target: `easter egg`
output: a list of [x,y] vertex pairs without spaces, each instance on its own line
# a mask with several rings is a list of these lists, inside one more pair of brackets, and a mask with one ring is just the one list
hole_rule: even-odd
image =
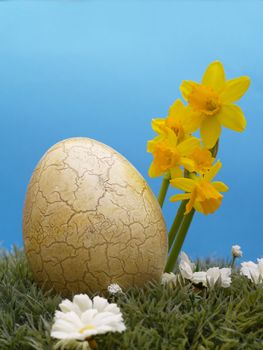
[[111,148],[95,140],[87,138],[70,138],[57,143],[46,152],[33,172],[26,195],[23,218],[23,235],[25,251],[30,268],[36,281],[45,289],[51,289],[64,295],[75,293],[93,293],[103,291],[112,283],[117,283],[124,289],[133,286],[142,286],[148,281],[159,281],[163,272],[167,257],[167,232],[163,216],[158,202],[144,179],[128,160]]

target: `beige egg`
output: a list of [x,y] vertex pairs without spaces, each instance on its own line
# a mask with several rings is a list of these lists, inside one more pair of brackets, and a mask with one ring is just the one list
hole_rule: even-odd
[[123,288],[134,286],[143,286],[147,281],[154,280],[159,281],[163,272],[167,257],[167,232],[160,206],[145,180],[139,173],[126,159],[113,149],[97,141],[87,138],[73,138],[59,142],[47,151],[36,167],[31,178],[26,195],[23,220],[23,235],[26,255],[35,280],[46,289],[52,288],[63,295],[74,293],[91,293],[103,291],[112,283],[117,283]]

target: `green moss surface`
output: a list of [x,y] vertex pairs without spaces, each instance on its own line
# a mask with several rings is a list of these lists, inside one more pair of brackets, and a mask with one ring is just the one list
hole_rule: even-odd
[[[123,313],[127,331],[121,334],[111,333],[95,337],[99,350],[130,349],[142,350],[189,349],[203,350],[208,349],[218,349],[227,350],[234,349],[245,350],[254,349],[263,350],[263,287],[252,285],[246,278],[242,277],[236,272],[230,289],[198,290],[189,285],[185,286],[172,287],[149,283],[144,290],[135,288],[130,289],[122,295],[108,298],[111,302],[117,302]],[[0,258],[0,350],[53,349],[57,341],[50,338],[50,330],[54,313],[62,297],[50,293],[45,293],[35,284],[29,271],[23,251],[14,248],[12,253],[2,252]],[[84,349],[86,345],[71,341],[64,349]]]

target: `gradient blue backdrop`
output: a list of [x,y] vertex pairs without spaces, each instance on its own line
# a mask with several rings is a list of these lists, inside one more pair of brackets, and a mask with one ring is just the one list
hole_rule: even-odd
[[[248,74],[252,80],[251,88],[240,103],[247,117],[248,125],[245,133],[240,134],[227,130],[223,132],[219,155],[224,165],[219,177],[231,187],[220,209],[216,214],[206,217],[200,214],[196,215],[185,244],[184,249],[193,257],[229,257],[231,244],[240,244],[244,251],[244,259],[255,259],[263,254],[262,235],[262,146],[263,112],[262,103],[263,75],[262,63],[263,49],[261,42],[263,35],[263,3],[258,1],[215,2],[211,1],[61,1],[10,1],[0,2],[0,158],[1,162],[0,183],[0,240],[7,249],[14,243],[22,244],[21,220],[23,203],[28,182],[35,165],[46,150],[60,139],[76,136],[85,136],[97,139],[113,147],[129,159],[145,177],[157,195],[161,179],[148,179],[147,171],[152,157],[146,153],[146,141],[154,136],[150,126],[152,117],[165,117],[169,105],[180,96],[179,85],[183,79],[200,80],[206,66],[215,59],[222,60],[229,78]],[[175,205],[168,202],[165,208],[165,216],[169,226],[176,211]]]

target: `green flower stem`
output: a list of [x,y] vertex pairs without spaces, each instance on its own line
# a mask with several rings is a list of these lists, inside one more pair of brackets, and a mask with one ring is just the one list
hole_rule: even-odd
[[165,175],[163,179],[162,184],[158,197],[158,201],[161,207],[162,208],[166,195],[167,191],[169,187],[170,181],[170,175]]
[[192,209],[189,214],[186,215],[183,220],[179,231],[176,238],[170,254],[165,268],[165,272],[169,272],[173,271],[178,257],[183,244],[190,225],[194,215],[195,211],[196,210]]
[[181,225],[182,221],[184,217],[185,208],[188,201],[189,200],[183,200],[180,205],[177,212],[176,216],[174,220],[168,236],[169,240],[169,250],[170,250],[172,246],[177,233]]
[[232,259],[230,267],[233,268],[234,268],[234,264],[235,264],[236,257],[233,256]]

